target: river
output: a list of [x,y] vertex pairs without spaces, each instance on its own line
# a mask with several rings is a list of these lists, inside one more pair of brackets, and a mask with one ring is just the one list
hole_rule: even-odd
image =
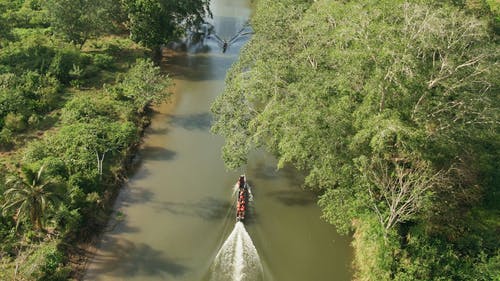
[[[351,270],[352,252],[349,238],[338,235],[333,227],[320,219],[321,212],[316,203],[316,196],[300,188],[302,179],[294,169],[276,170],[276,161],[263,151],[256,151],[250,156],[248,165],[237,171],[226,171],[220,155],[223,139],[210,133],[211,115],[209,109],[212,102],[223,90],[226,71],[236,59],[245,40],[240,40],[229,46],[227,52],[223,53],[220,45],[214,40],[208,38],[204,51],[180,53],[171,57],[164,63],[164,67],[174,78],[176,85],[172,102],[156,109],[151,126],[147,129],[143,145],[138,155],[139,162],[137,168],[121,191],[115,203],[116,219],[110,222],[109,230],[104,234],[85,275],[85,280],[164,280],[193,281],[210,280],[212,264],[220,248],[233,229],[235,222],[231,190],[240,173],[246,174],[253,191],[254,197],[245,227],[259,255],[266,281],[337,281],[351,280]],[[246,0],[213,0],[211,6],[214,15],[213,24],[218,35],[227,40],[239,31],[247,21],[251,12],[250,2]]]

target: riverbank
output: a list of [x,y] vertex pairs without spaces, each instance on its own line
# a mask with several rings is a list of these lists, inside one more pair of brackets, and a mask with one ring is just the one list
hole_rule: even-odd
[[[139,141],[130,146],[128,155],[131,155],[124,162],[122,166],[123,170],[122,177],[115,183],[115,187],[107,200],[102,204],[105,206],[107,217],[102,227],[89,237],[80,241],[76,241],[76,246],[72,248],[68,248],[68,261],[71,265],[72,271],[71,277],[77,280],[83,280],[88,266],[97,252],[103,235],[108,231],[113,230],[116,225],[120,223],[120,218],[121,214],[115,212],[115,205],[120,205],[120,200],[119,195],[123,188],[127,183],[129,177],[134,174],[135,170],[139,167],[141,160],[140,151],[143,147],[144,141],[151,129],[151,125],[155,120],[155,116],[166,114],[170,114],[175,107],[178,100],[178,83],[174,80],[173,87],[171,91],[172,94],[168,101],[166,101],[159,105],[152,107],[144,116],[146,121],[141,129],[141,137]],[[168,58],[171,53],[164,52],[164,58]]]
[[[51,123],[30,129],[16,137],[14,142],[3,154],[0,178],[0,190],[11,189],[14,195],[16,188],[39,188],[24,183],[31,183],[30,176],[39,174],[33,184],[42,184],[45,207],[49,212],[40,213],[34,222],[32,217],[19,212],[14,216],[4,209],[0,231],[3,241],[1,247],[0,279],[13,280],[78,277],[84,265],[86,252],[91,251],[95,235],[104,229],[120,186],[126,181],[127,174],[133,166],[136,153],[139,148],[145,129],[149,126],[152,113],[148,105],[168,97],[166,90],[170,80],[160,73],[160,69],[144,58],[149,56],[149,51],[126,38],[116,37],[107,37],[90,42],[82,51],[72,50],[75,56],[96,59],[84,62],[85,70],[93,75],[82,75],[78,81],[57,91],[65,97],[60,99],[58,107],[41,118],[40,123],[46,124],[49,115]],[[11,198],[6,195],[2,199],[7,207],[10,199],[23,200],[21,196]],[[42,223],[33,225],[37,220]],[[95,65],[101,65],[97,70]]]

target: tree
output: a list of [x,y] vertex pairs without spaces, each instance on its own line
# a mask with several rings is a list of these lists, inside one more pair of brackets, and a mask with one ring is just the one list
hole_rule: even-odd
[[7,9],[7,8],[5,3],[0,3],[0,47],[1,49],[4,40],[9,39],[10,39],[11,35],[10,30],[11,32],[11,27],[8,21],[4,18],[4,14]]
[[420,160],[399,159],[396,161],[387,161],[380,159],[373,159],[368,163],[368,159],[362,159],[360,165],[360,171],[366,180],[366,185],[371,201],[371,205],[376,214],[383,229],[386,233],[397,224],[415,219],[417,216],[428,203],[435,187],[439,185],[445,173],[439,172],[433,174],[432,169],[429,164]]
[[158,48],[162,44],[166,43],[170,40],[176,39],[187,30],[190,26],[200,24],[209,13],[208,7],[209,5],[209,0],[193,0],[183,1],[161,0],[124,0],[123,3],[128,16],[128,26],[132,39],[154,50]]
[[63,127],[53,140],[58,149],[57,154],[66,162],[68,167],[73,173],[79,171],[85,172],[91,162],[96,163],[97,172],[101,177],[103,173],[103,163],[106,154],[127,147],[137,136],[137,131],[136,126],[129,122],[114,122],[104,117],[100,117],[89,123],[76,123]]
[[108,89],[117,99],[124,99],[132,102],[137,112],[141,113],[151,104],[158,104],[165,101],[171,94],[166,90],[172,83],[170,79],[166,76],[162,75],[159,67],[155,66],[151,60],[139,59],[129,70],[125,75],[119,77],[115,86]]
[[[474,149],[472,137],[479,134],[488,139],[498,126],[496,108],[498,101],[492,93],[498,86],[495,77],[499,73],[495,63],[498,54],[489,36],[487,24],[454,8],[427,4],[411,4],[400,1],[366,2],[317,1],[313,2],[287,0],[278,2],[268,1],[258,6],[253,24],[255,35],[229,74],[225,93],[217,99],[212,108],[215,115],[213,130],[226,138],[223,154],[227,164],[235,167],[245,161],[248,150],[253,146],[264,146],[278,156],[280,165],[290,162],[307,173],[306,183],[314,187],[337,190],[328,195],[354,196],[365,200],[354,213],[372,210],[363,172],[356,164],[359,158],[374,159],[380,158],[389,165],[399,158],[409,161],[409,167],[419,167],[428,162],[429,177],[449,168],[456,156]],[[332,209],[339,208],[338,202],[354,202],[345,198],[332,201]],[[383,179],[385,168],[372,170],[379,174],[376,178]],[[395,165],[390,172],[398,172]]]
[[[356,228],[355,237],[377,249],[385,258],[364,259],[381,263],[363,268],[379,268],[382,276],[391,277],[403,263],[431,259],[417,250],[410,252],[403,249],[411,237],[417,237],[430,247],[434,238],[447,247],[437,247],[437,253],[462,256],[475,261],[483,249],[491,258],[495,245],[483,243],[498,236],[490,235],[496,226],[483,227],[488,217],[473,212],[485,207],[485,201],[498,197],[497,179],[499,142],[498,47],[488,21],[442,1],[342,1],[263,0],[259,2],[252,20],[253,36],[228,74],[225,89],[212,106],[214,117],[213,132],[224,136],[223,158],[228,167],[234,168],[246,162],[248,152],[255,147],[264,147],[278,158],[278,166],[293,165],[305,173],[305,185],[319,190],[323,217],[344,232]],[[463,222],[465,217],[480,221],[478,228],[490,230],[470,233],[460,245],[453,245],[470,225]],[[422,280],[448,278],[444,270],[433,276],[422,276]],[[458,262],[453,276],[460,276],[459,268],[467,263],[445,258],[450,263]],[[402,270],[398,280],[410,280],[411,273]],[[452,231],[444,232],[438,223],[444,221]],[[470,240],[480,246],[470,248]],[[484,212],[498,213],[498,208]]]
[[5,202],[2,207],[3,211],[6,212],[12,209],[16,210],[15,216],[17,228],[21,221],[27,218],[38,229],[44,231],[43,224],[46,213],[49,207],[54,203],[58,194],[53,191],[57,184],[54,178],[52,178],[48,175],[44,174],[44,168],[42,165],[36,173],[28,168],[23,168],[21,174],[18,176],[14,176],[6,181],[6,186],[9,187],[4,194],[5,198]]
[[46,3],[46,8],[49,12],[51,25],[55,32],[60,35],[68,41],[82,47],[88,39],[95,37],[101,34],[112,26],[110,11],[112,10],[113,5],[113,1],[107,0],[48,0]]

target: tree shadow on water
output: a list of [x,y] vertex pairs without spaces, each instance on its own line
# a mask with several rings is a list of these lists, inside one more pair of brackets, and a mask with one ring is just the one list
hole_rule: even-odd
[[[162,64],[164,68],[168,69],[171,77],[183,80],[196,81],[223,80],[227,70],[234,62],[237,55],[209,54],[205,53],[191,54],[184,52],[173,52]],[[208,45],[208,49],[213,48],[217,48],[217,44],[213,43],[213,46]]]
[[212,120],[211,114],[207,112],[203,113],[194,114],[186,115],[178,115],[170,116],[172,124],[179,126],[187,130],[205,130],[210,128]]
[[231,207],[230,202],[211,197],[209,197],[193,203],[175,202],[158,202],[157,205],[159,209],[167,211],[172,214],[177,215],[196,217],[200,217],[205,220],[218,220],[223,218],[227,216],[228,211]]
[[155,194],[150,190],[146,189],[148,188],[132,187],[129,186],[125,188],[127,189],[123,189],[124,194],[120,199],[120,201],[116,203],[116,208],[119,209],[122,207],[126,207],[130,205],[139,204],[143,204],[149,202],[153,200]]
[[306,206],[316,204],[316,199],[313,194],[304,191],[298,190],[296,191],[279,191],[269,192],[265,195],[275,199],[279,202],[285,205],[290,206]]
[[275,165],[267,163],[263,161],[259,161],[259,162],[249,168],[249,174],[258,179],[265,180],[277,180],[278,178],[278,170]]
[[167,149],[163,147],[155,146],[146,146],[142,148],[141,149],[140,154],[142,158],[156,160],[172,160],[176,158],[177,153],[171,150]]
[[103,239],[101,249],[94,257],[91,265],[87,273],[86,280],[93,280],[102,275],[109,275],[120,278],[125,277],[143,276],[144,277],[160,276],[164,279],[168,279],[172,276],[180,276],[186,273],[189,269],[184,265],[173,259],[166,257],[162,251],[154,249],[150,245],[143,243],[137,243],[122,238],[118,239],[111,236],[107,236]]

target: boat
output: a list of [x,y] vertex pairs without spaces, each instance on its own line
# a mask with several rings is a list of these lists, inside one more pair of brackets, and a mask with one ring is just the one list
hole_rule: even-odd
[[246,213],[247,213],[249,197],[249,191],[248,186],[245,175],[241,175],[236,184],[238,189],[237,190],[236,194],[237,198],[236,211],[236,221],[244,221]]

